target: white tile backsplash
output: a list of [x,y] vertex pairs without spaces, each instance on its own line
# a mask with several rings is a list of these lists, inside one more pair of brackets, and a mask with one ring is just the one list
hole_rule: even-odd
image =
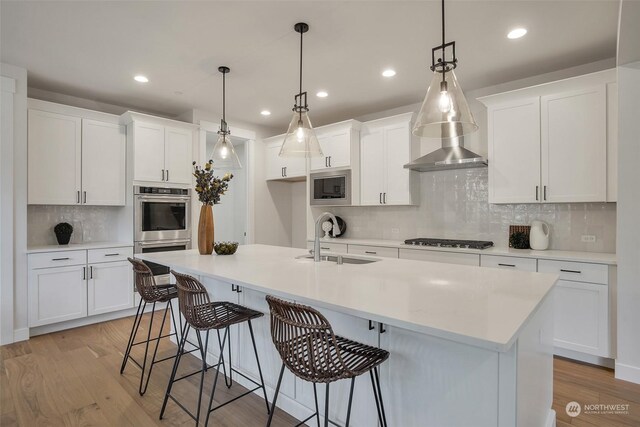
[[[421,173],[420,206],[392,206],[317,208],[311,209],[314,217],[324,210],[329,210],[347,221],[347,231],[344,237],[400,240],[416,237],[431,237],[492,240],[497,247],[508,247],[508,225],[530,224],[535,218],[549,223],[551,232],[550,249],[615,253],[616,215],[616,203],[533,204],[497,205],[488,203],[488,169],[480,168]],[[596,243],[582,243],[581,236],[585,234],[596,235]]]
[[53,229],[59,222],[69,222],[74,228],[70,243],[82,243],[107,241],[116,239],[114,233],[118,228],[118,213],[123,208],[119,207],[87,206],[62,206],[40,205],[31,205],[27,207],[28,246],[37,246],[53,244],[57,244],[56,238]]

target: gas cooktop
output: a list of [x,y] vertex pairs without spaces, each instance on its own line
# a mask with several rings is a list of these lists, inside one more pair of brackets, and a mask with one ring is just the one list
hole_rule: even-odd
[[463,248],[480,249],[485,249],[493,246],[493,242],[489,241],[467,240],[448,239],[426,238],[416,238],[414,239],[407,239],[404,243],[408,245],[422,246],[441,247]]

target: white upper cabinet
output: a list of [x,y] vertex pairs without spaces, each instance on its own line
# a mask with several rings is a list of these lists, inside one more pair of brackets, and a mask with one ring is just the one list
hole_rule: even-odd
[[306,179],[307,167],[307,159],[303,157],[283,157],[279,155],[284,138],[284,135],[279,135],[264,140],[265,148],[265,167],[267,180],[279,180],[298,181]]
[[165,128],[165,181],[180,184],[190,184],[192,181],[192,167],[193,158],[192,154],[193,136],[193,132],[190,130],[174,128]]
[[317,128],[315,131],[324,156],[311,158],[310,165],[310,171],[317,171],[329,169],[348,168],[355,169],[359,159],[359,139],[360,123],[354,120],[348,120],[346,121]]
[[193,141],[193,125],[153,117],[135,113],[129,112],[124,115],[124,119],[128,124],[128,131],[133,143],[134,173],[134,182],[151,183],[161,183],[183,185],[188,185],[192,183]]
[[126,183],[126,132],[124,126],[92,120],[82,119],[82,192],[83,203],[89,205],[125,205]]
[[30,109],[28,113],[28,204],[37,204],[68,205],[80,203],[81,179],[81,118],[72,116]]
[[496,105],[491,105],[488,110],[489,119],[488,123],[489,147],[489,203],[534,203],[540,200],[540,105],[539,98],[529,98]]
[[416,191],[418,183],[418,173],[407,169],[403,166],[418,156],[418,143],[411,133],[411,113],[364,123],[361,133],[360,154],[360,192],[362,205],[408,205],[417,203]]
[[126,182],[126,135],[123,127],[116,123],[117,117],[106,117],[114,122],[95,120],[81,117],[84,113],[88,116],[100,116],[101,113],[48,103],[47,107],[56,110],[71,110],[75,115],[30,109],[28,116],[28,204],[69,205],[85,204],[90,205],[105,205],[120,206],[125,205]]
[[607,161],[606,92],[605,83],[594,87],[541,97],[541,140],[543,201],[552,202],[591,202],[606,201],[607,179]]
[[558,203],[615,201],[617,188],[617,122],[615,70],[608,70],[551,83],[486,97],[480,99],[488,108],[489,178],[489,203]]

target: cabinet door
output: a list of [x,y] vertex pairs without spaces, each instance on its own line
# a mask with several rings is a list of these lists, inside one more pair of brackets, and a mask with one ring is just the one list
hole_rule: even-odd
[[541,130],[543,200],[547,202],[606,202],[607,178],[606,174],[607,156],[606,95],[605,85],[589,88],[589,89],[541,97]]
[[33,110],[29,110],[28,115],[28,204],[72,205],[80,203],[81,175],[81,119],[76,117]]
[[[330,322],[336,335],[340,336],[372,346],[378,346],[378,324],[373,330],[369,330],[368,320],[321,308],[321,312]],[[356,378],[355,383],[351,417],[350,423],[355,426],[376,426],[378,422],[374,396],[369,374],[366,374]],[[345,425],[350,384],[350,380],[344,379],[330,384],[330,396],[329,415],[331,420],[341,425]],[[313,387],[312,383],[297,379],[296,386],[296,401],[315,411]],[[321,415],[324,415],[325,395],[325,387],[322,383],[317,385],[319,407],[321,408]]]
[[178,184],[191,184],[192,180],[193,164],[192,150],[193,142],[193,132],[189,130],[170,128],[166,128],[165,135],[165,159],[166,181]]
[[88,315],[93,315],[126,309],[133,307],[133,276],[131,265],[128,261],[89,264],[88,283]]
[[164,129],[162,126],[138,122],[134,122],[134,180],[139,181],[163,182],[163,174],[165,154]]
[[285,178],[291,178],[306,177],[306,169],[307,159],[303,157],[294,157],[285,159]]
[[322,135],[318,135],[318,139],[323,153],[323,157],[315,157],[311,159],[311,170],[318,170],[332,168],[349,167],[351,164],[350,158],[351,154],[351,131],[349,130],[339,133]]
[[385,187],[383,197],[383,203],[389,205],[408,205],[412,204],[411,191],[411,174],[416,173],[406,169],[403,166],[411,161],[411,136],[408,122],[400,125],[387,127],[384,132],[385,136],[384,156],[385,160]]
[[497,106],[491,106],[488,110],[489,172],[489,203],[535,203],[541,199],[540,176],[540,103],[539,98],[531,98]]
[[[267,392],[270,399],[276,386],[282,362],[281,358],[272,341],[270,325],[270,313],[265,293],[243,288],[240,294],[241,304],[264,313],[263,317],[251,321],[265,385],[272,390]],[[247,324],[243,323],[240,327],[241,332],[238,350],[239,354],[239,370],[259,383],[259,375],[254,352],[252,347],[250,331]],[[284,375],[280,393],[295,399],[295,376],[287,370]]]
[[82,119],[82,189],[83,203],[89,205],[108,205],[121,206],[125,205],[126,155],[126,132],[123,126],[91,120]]
[[275,143],[271,144],[268,144],[265,149],[266,175],[267,180],[276,180],[284,178],[285,159],[279,156],[279,153],[281,148],[280,144]]
[[558,347],[604,357],[610,357],[608,327],[608,286],[597,284],[559,280],[554,290],[554,345]]
[[87,298],[86,267],[82,266],[35,269],[29,271],[29,326],[33,327],[85,317],[87,313]]
[[329,167],[328,159],[329,155],[329,151],[331,144],[331,135],[317,135],[317,136],[323,155],[319,157],[312,157],[310,161],[310,170],[320,170],[325,169]]
[[361,205],[378,205],[382,204],[382,193],[384,193],[385,171],[385,154],[384,129],[377,129],[362,135],[360,148],[361,156],[361,189]]

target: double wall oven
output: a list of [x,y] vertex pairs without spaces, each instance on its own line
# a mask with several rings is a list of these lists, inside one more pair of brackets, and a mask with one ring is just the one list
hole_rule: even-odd
[[[134,218],[135,236],[134,253],[140,253],[161,252],[191,249],[191,195],[189,189],[134,186]],[[168,284],[170,279],[169,268],[156,263],[146,262],[152,271],[158,284]]]

